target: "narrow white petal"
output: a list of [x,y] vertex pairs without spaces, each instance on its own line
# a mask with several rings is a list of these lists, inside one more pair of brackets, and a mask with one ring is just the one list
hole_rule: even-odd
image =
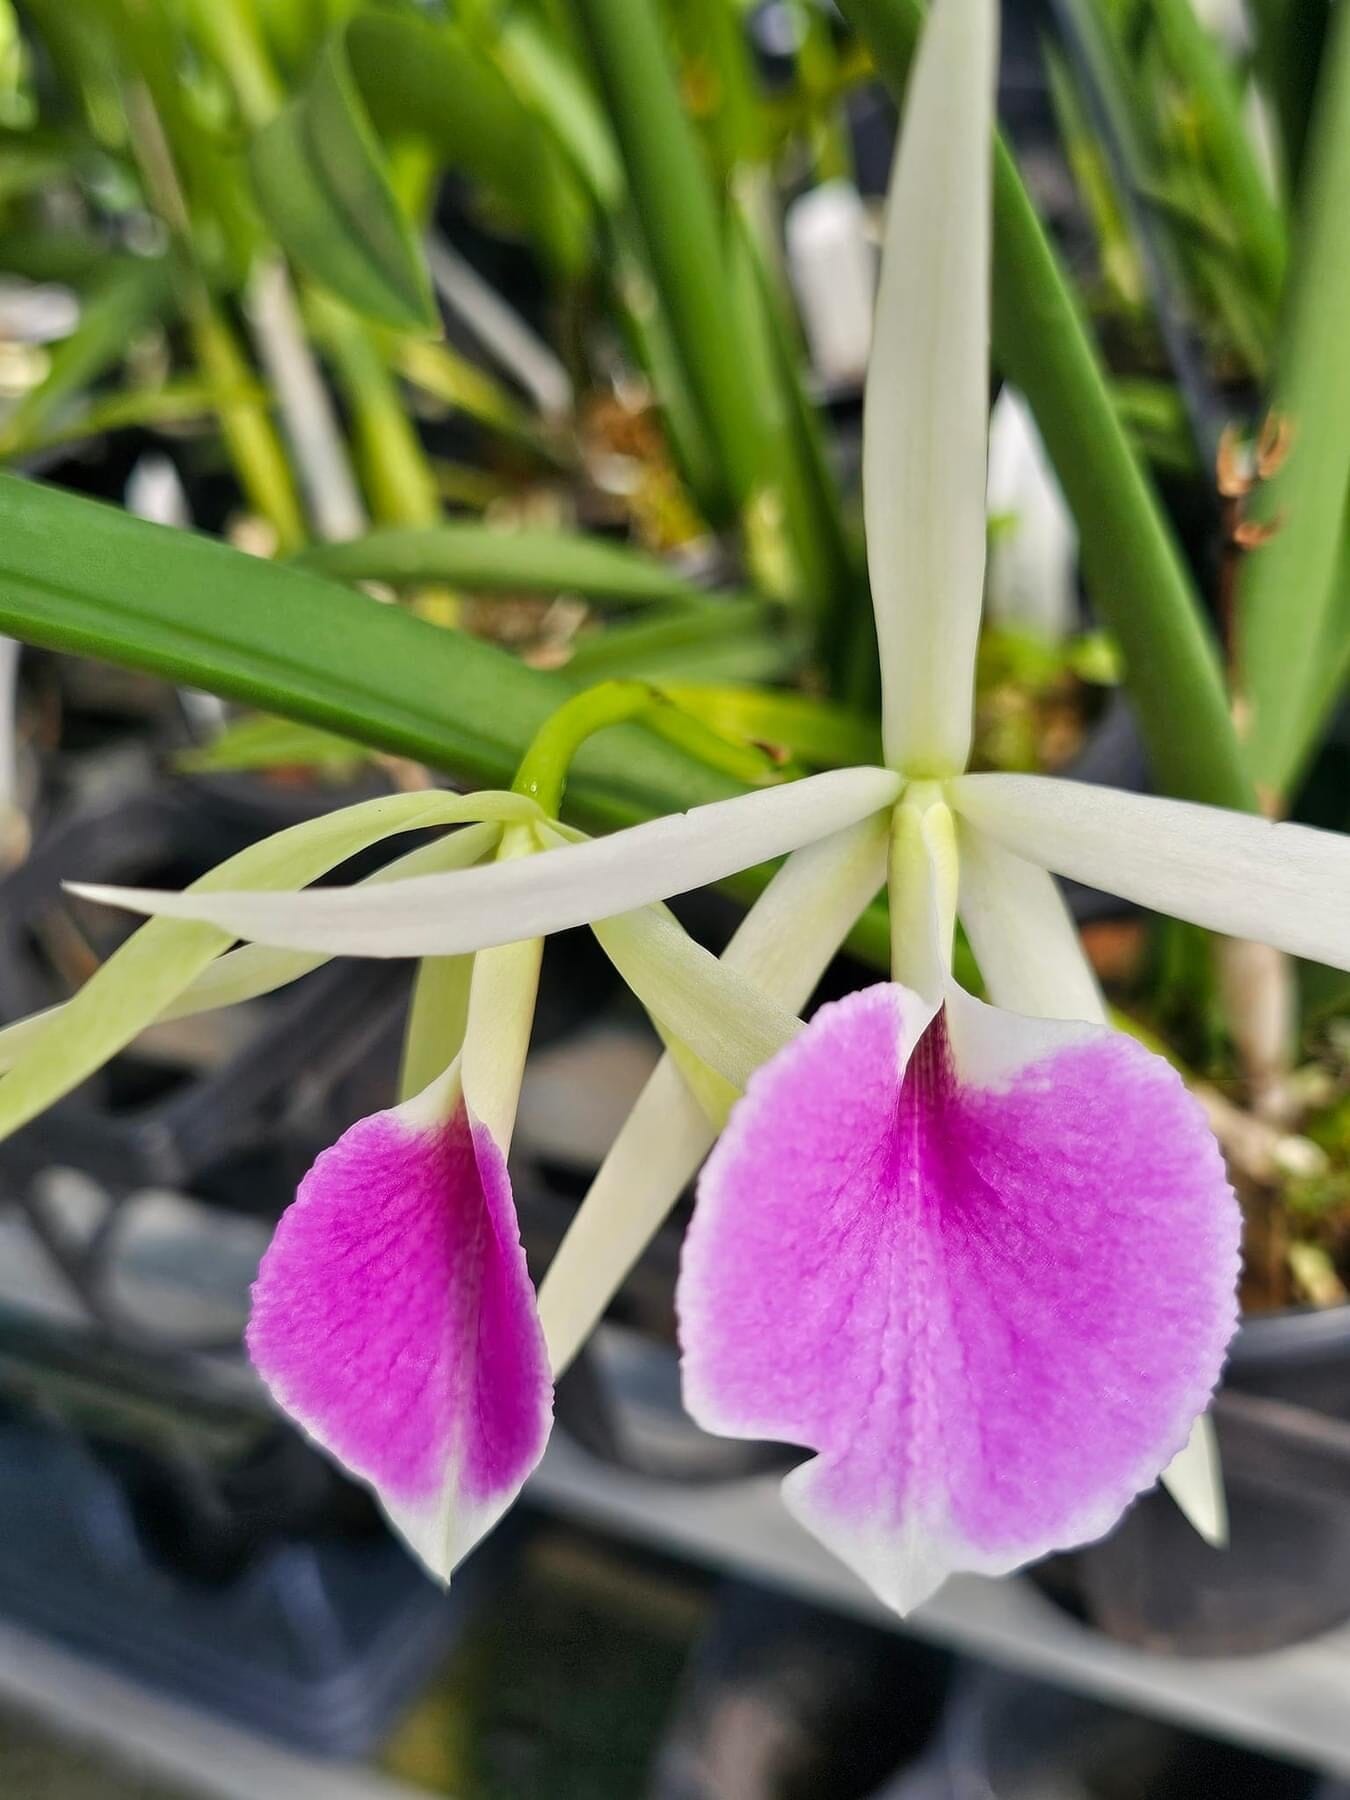
[[[669,1054],[662,1059],[616,1139],[539,1288],[539,1311],[555,1375],[566,1367],[697,1170],[716,1134]],[[780,1004],[795,1011],[804,1005],[842,940],[885,879],[888,823],[879,816],[804,849],[789,859],[748,914],[722,958],[725,966],[755,981]]]
[[[1068,909],[1052,877],[1044,870],[1007,851],[963,819],[958,822],[960,853],[960,914],[994,1005],[1007,1011],[1037,1017],[1104,1024],[1109,1021],[1106,1005]],[[1197,1419],[1188,1444],[1163,1473],[1161,1479],[1194,1529],[1209,1542],[1223,1542],[1226,1518],[1222,1474],[1212,1424],[1206,1414]]]
[[179,894],[96,886],[72,888],[87,898],[153,915],[207,921],[244,939],[289,948],[378,957],[459,954],[585,924],[714,882],[856,823],[894,802],[900,778],[881,768],[858,768],[831,772],[668,816],[598,839],[531,857],[446,875],[415,878],[376,893],[356,887],[287,895],[196,891]]
[[614,1142],[540,1284],[538,1295],[539,1314],[555,1379],[568,1366],[680,1196],[692,1180],[717,1133],[680,1074],[673,1058],[667,1053],[653,1072]]
[[997,51],[997,16],[992,0],[938,0],[930,12],[906,96],[901,140],[891,186],[875,332],[866,390],[863,479],[868,556],[881,659],[886,761],[913,774],[947,775],[965,767],[971,738],[974,664],[984,570],[989,318],[991,143]]
[[1056,1019],[1107,1023],[1106,1007],[1072,919],[1053,878],[1042,868],[1013,855],[962,819],[957,822],[960,857],[959,912],[993,1004],[1010,1012]]
[[595,924],[594,934],[634,994],[661,1026],[725,1080],[742,1089],[753,1070],[784,1046],[801,1026],[795,1014],[774,1003],[755,982],[723,965],[715,955],[693,941],[666,909],[652,906]]
[[1210,807],[1043,777],[980,773],[949,783],[949,798],[957,812],[1008,849],[1055,872],[1205,928],[1272,945],[1300,956],[1350,970],[1350,837]]

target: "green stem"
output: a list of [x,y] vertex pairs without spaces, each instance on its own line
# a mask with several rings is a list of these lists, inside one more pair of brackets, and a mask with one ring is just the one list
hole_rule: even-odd
[[[1202,618],[1198,597],[1154,491],[1133,452],[1111,402],[1104,369],[1077,300],[1002,141],[996,152],[994,211],[994,355],[1001,369],[1027,395],[1080,531],[1084,572],[1095,604],[1124,651],[1132,694],[1157,781],[1168,792],[1198,801],[1250,810],[1256,803],[1229,715],[1216,646]],[[867,37],[880,69],[897,96],[902,96],[923,13],[915,0],[840,0],[844,10]]]
[[729,776],[756,786],[778,778],[779,772],[763,751],[728,740],[693,716],[679,710],[668,696],[646,681],[610,679],[565,701],[540,727],[519,764],[512,790],[534,799],[550,816],[559,816],[571,762],[585,741],[600,730],[640,718],[656,733]]
[[520,762],[512,790],[534,799],[552,817],[560,813],[570,763],[587,737],[610,726],[629,721],[648,711],[659,696],[650,683],[617,680],[600,684],[561,704],[539,729]]

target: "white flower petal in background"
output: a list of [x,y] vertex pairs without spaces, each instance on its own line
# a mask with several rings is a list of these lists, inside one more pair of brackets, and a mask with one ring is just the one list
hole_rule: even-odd
[[862,383],[871,346],[878,256],[869,236],[866,208],[854,183],[841,178],[822,183],[795,200],[787,210],[784,228],[788,268],[800,308],[814,371],[829,388]]
[[1060,642],[1073,630],[1077,613],[1077,531],[1027,403],[1019,391],[1005,385],[994,406],[990,422],[987,499],[991,528],[985,596],[986,617],[997,623],[1024,628],[1051,643]]

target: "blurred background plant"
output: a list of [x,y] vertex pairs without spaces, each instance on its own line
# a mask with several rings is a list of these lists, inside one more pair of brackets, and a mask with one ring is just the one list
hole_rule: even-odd
[[[0,459],[0,628],[36,650],[0,657],[0,786],[8,867],[68,808],[49,792],[55,750],[108,749],[110,718],[170,708],[154,737],[190,797],[236,777],[269,820],[371,787],[508,782],[538,726],[577,688],[622,676],[659,687],[662,722],[606,731],[579,758],[567,801],[576,822],[598,829],[879,755],[878,686],[858,493],[861,391],[870,331],[878,211],[921,9],[916,0],[122,0],[0,0]],[[977,766],[1047,770],[1350,828],[1344,689],[1350,662],[1350,207],[1350,8],[1341,0],[1048,0],[1006,8],[996,218],[988,601],[976,691]],[[1340,976],[1134,914],[1080,891],[1070,900],[1124,1022],[1176,1057],[1208,1106],[1248,1208],[1248,1305],[1340,1304],[1350,1279],[1350,997]],[[51,859],[37,938],[67,992],[114,940],[57,897]],[[850,948],[883,964],[887,922],[874,906]]]

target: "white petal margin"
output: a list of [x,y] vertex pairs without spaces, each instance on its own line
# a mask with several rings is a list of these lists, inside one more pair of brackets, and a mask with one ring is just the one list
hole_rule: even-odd
[[885,769],[865,767],[829,772],[657,819],[592,841],[446,876],[423,876],[374,893],[356,887],[284,896],[244,892],[180,893],[73,884],[72,891],[92,900],[147,914],[206,921],[247,940],[279,947],[375,957],[459,954],[586,924],[720,880],[844,829],[893,804],[902,785],[899,777]]
[[1350,837],[1210,807],[1044,777],[979,773],[949,782],[947,795],[958,814],[1012,852],[1053,871],[1202,927],[1263,943],[1343,969],[1350,969]]
[[[539,1288],[539,1312],[555,1376],[569,1364],[698,1168],[717,1134],[668,1054],[656,1068],[617,1137]],[[803,1006],[846,934],[885,880],[889,820],[880,815],[795,853],[777,874],[745,918],[721,959],[726,968],[750,979],[782,1006],[795,1010]]]
[[[967,820],[957,820],[960,855],[960,914],[992,1002],[1001,1009],[1029,1016],[1108,1023],[1107,1007],[1069,911],[1051,875],[1009,852],[973,828]],[[1160,1477],[1192,1527],[1208,1542],[1219,1545],[1226,1541],[1227,1517],[1220,1457],[1212,1423],[1207,1413],[1196,1420],[1189,1441]]]
[[997,54],[997,12],[992,0],[936,0],[929,13],[906,96],[901,137],[888,205],[875,332],[866,388],[863,481],[868,558],[881,659],[885,756],[888,764],[918,775],[946,775],[965,767],[971,742],[974,668],[984,572],[990,274],[992,125]]

